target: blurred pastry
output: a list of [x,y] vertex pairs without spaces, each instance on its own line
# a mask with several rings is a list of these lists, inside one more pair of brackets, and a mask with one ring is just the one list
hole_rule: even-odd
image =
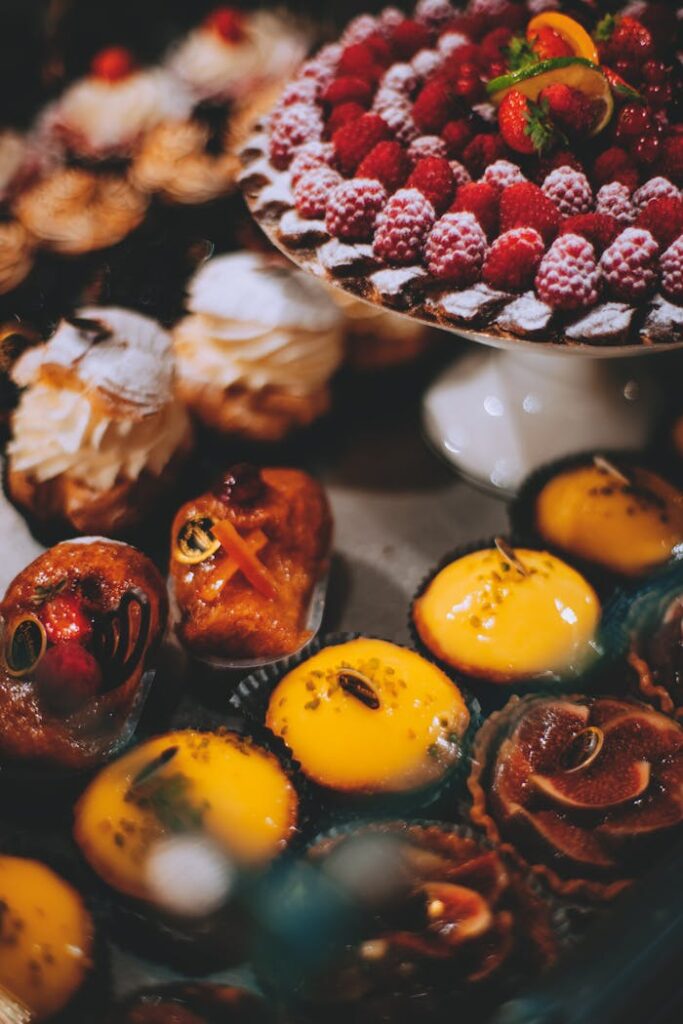
[[218,139],[218,147],[211,145],[214,141],[210,127],[197,119],[167,121],[157,126],[145,135],[136,153],[130,172],[130,181],[142,191],[161,194],[165,200],[173,203],[188,204],[208,202],[226,193],[234,183],[239,166],[237,158],[227,151],[222,139]]
[[21,283],[28,275],[34,263],[35,242],[19,221],[15,220],[0,223],[0,295],[11,291]]
[[146,214],[148,198],[119,175],[98,173],[82,168],[71,167],[58,169],[48,176],[41,179],[19,196],[14,205],[14,212],[24,229],[36,238],[42,246],[64,255],[79,255],[117,244],[141,224]]
[[172,528],[170,572],[180,617],[178,628],[182,641],[194,654],[210,658],[235,659],[280,658],[296,651],[310,638],[309,607],[315,586],[325,577],[330,555],[332,520],[325,492],[315,480],[300,470],[277,468],[258,469],[242,464],[226,472],[213,490],[185,504],[176,515]]
[[[93,966],[94,946],[94,923],[79,893],[51,869],[38,861],[21,857],[0,855],[0,949],[0,1009],[4,1020],[9,1022],[30,1020],[32,1024],[54,1019],[57,1014],[70,1009],[87,982]],[[6,1016],[4,993],[12,1000],[16,1000],[21,1014]]]
[[330,381],[342,359],[342,316],[324,291],[311,277],[262,255],[243,252],[213,258],[201,268],[189,285],[188,314],[174,327],[173,340],[177,366],[179,395],[200,421],[220,433],[262,441],[279,441],[298,428],[308,426],[328,410],[330,403]]
[[178,983],[143,990],[125,998],[106,1018],[106,1024],[274,1024],[276,1013],[266,1002],[249,991],[231,986],[205,983]]
[[92,61],[89,74],[68,87],[64,93],[43,112],[38,124],[38,135],[48,146],[57,144],[76,157],[96,161],[112,158],[127,158],[138,139],[157,124],[170,118],[182,119],[189,113],[192,103],[189,93],[176,78],[163,68],[138,68],[130,52],[121,47],[111,47],[96,54]]
[[234,101],[253,96],[260,88],[288,79],[305,56],[308,44],[307,36],[283,13],[265,10],[246,12],[227,6],[217,8],[179,44],[171,50],[166,65],[191,91],[197,101]]
[[416,320],[388,311],[380,306],[363,301],[340,289],[330,287],[330,294],[346,318],[345,327],[346,353],[347,362],[356,370],[370,371],[402,365],[416,360],[428,349],[432,336],[430,329]]
[[131,311],[109,307],[85,307],[71,320],[63,320],[48,343],[26,352],[13,369],[13,379],[24,391],[12,420],[12,439],[8,447],[7,480],[10,497],[44,528],[119,536],[128,533],[153,516],[158,501],[173,488],[192,443],[192,431],[186,412],[173,394],[173,361],[169,336],[152,320]]
[[8,427],[11,413],[18,401],[19,391],[12,377],[12,370],[19,357],[28,349],[40,343],[41,339],[37,332],[28,324],[17,318],[0,324],[0,431]]
[[81,538],[56,545],[29,564],[10,584],[0,606],[4,630],[0,687],[0,758],[4,772],[23,769],[42,776],[83,771],[97,766],[128,741],[137,725],[152,678],[155,660],[167,621],[167,598],[164,583],[152,562],[134,547],[98,538]]

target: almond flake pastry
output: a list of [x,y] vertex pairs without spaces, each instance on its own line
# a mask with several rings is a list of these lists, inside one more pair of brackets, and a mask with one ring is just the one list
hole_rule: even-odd
[[24,391],[12,420],[12,438],[8,447],[7,482],[10,497],[40,525],[58,532],[99,533],[117,537],[138,527],[176,480],[193,442],[188,415],[174,394],[174,368],[170,338],[153,320],[128,310],[108,307],[87,307],[61,322],[49,342],[25,352],[13,369],[13,380]]
[[460,8],[446,1],[437,5],[421,3],[406,17],[394,8],[354,19],[336,44],[326,46],[302,66],[269,116],[243,145],[241,182],[252,212],[268,236],[300,266],[355,295],[428,321],[495,339],[540,341],[574,347],[683,345],[683,140],[679,126],[683,81],[674,50],[677,22],[673,6],[642,4],[613,15],[572,17],[576,5],[473,1]]

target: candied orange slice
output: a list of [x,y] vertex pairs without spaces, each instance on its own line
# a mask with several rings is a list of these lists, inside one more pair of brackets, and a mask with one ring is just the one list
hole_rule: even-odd
[[[229,556],[214,569],[202,590],[201,598],[209,603],[218,600],[224,588],[236,574],[240,571],[240,567],[234,559]],[[248,535],[245,539],[246,544],[254,555],[258,554],[268,543],[268,537],[258,528]]]
[[214,523],[212,529],[214,536],[220,541],[221,545],[256,590],[269,599],[276,599],[278,592],[275,582],[267,569],[258,559],[245,540],[229,520],[225,519]]
[[596,45],[592,38],[579,22],[564,14],[553,11],[546,11],[533,18],[528,24],[526,34],[530,41],[542,28],[553,29],[572,48],[576,56],[583,57],[595,64],[599,64],[599,57]]

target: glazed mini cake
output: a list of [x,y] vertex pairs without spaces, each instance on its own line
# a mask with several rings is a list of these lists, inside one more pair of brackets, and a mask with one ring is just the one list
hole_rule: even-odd
[[353,20],[337,45],[324,47],[285,89],[269,120],[244,146],[242,181],[253,213],[269,235],[306,269],[378,304],[406,309],[421,319],[503,337],[582,345],[663,344],[683,341],[683,219],[681,138],[676,129],[678,84],[672,71],[676,25],[673,11],[645,4],[641,15],[595,16],[589,31],[568,15],[508,1],[484,8],[474,0],[464,9],[440,3],[438,19],[429,4],[418,4],[413,17],[399,18],[393,9]]
[[425,585],[413,603],[412,622],[423,645],[444,663],[476,679],[504,685],[536,680],[549,683],[578,676],[589,666],[596,653],[596,637],[601,614],[600,603],[592,587],[584,577],[565,562],[548,552],[521,548],[513,549],[498,538],[495,546],[471,552],[445,564]]
[[173,485],[191,447],[192,433],[187,414],[173,394],[173,363],[170,338],[156,322],[131,311],[110,307],[85,307],[72,319],[62,321],[50,341],[25,353],[13,369],[13,380],[24,390],[12,420],[12,439],[8,447],[7,484],[11,498],[37,523],[49,530],[67,530],[116,536],[131,531],[152,514],[157,502]]
[[[93,966],[94,946],[94,923],[79,893],[49,867],[35,860],[0,854],[0,905],[4,909],[0,921],[0,942],[3,952],[0,962],[0,993],[17,1002],[18,1017],[9,1016],[8,1020],[31,1020],[37,1023],[54,1019],[56,1015],[69,1008],[87,982]],[[3,1011],[8,1012],[2,998]]]
[[189,284],[188,313],[172,331],[180,397],[201,422],[222,434],[262,441],[280,441],[296,429],[308,426],[328,410],[330,403],[329,382],[343,359],[342,316],[323,289],[305,275],[281,263],[255,253],[243,252],[216,257],[204,265]]

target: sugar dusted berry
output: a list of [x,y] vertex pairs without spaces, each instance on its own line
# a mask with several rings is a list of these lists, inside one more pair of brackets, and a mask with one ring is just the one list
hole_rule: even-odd
[[556,204],[536,185],[530,182],[523,182],[511,186],[502,193],[500,205],[500,224],[502,232],[518,227],[535,227],[548,244],[555,236],[559,228],[561,216]]
[[341,175],[329,167],[317,167],[301,175],[293,189],[296,207],[301,216],[308,219],[324,217],[328,199],[331,193],[342,181]]
[[386,190],[378,180],[356,178],[341,183],[331,193],[327,202],[326,217],[326,226],[331,235],[344,240],[357,242],[366,241],[372,237],[378,217],[388,198]]
[[587,213],[569,217],[561,225],[560,234],[574,234],[582,236],[591,242],[597,254],[601,254],[620,233],[620,225],[614,217],[603,213]]
[[304,145],[299,149],[290,166],[290,175],[293,187],[302,175],[314,169],[331,165],[334,155],[334,149],[330,143],[314,142]]
[[534,228],[517,228],[500,235],[493,243],[488,251],[483,269],[483,280],[492,288],[509,291],[525,291],[532,283],[546,247],[541,236]]
[[408,155],[412,163],[415,164],[421,159],[428,157],[434,157],[445,158],[449,155],[445,142],[439,136],[433,135],[422,135],[413,140],[408,147]]
[[357,120],[337,130],[333,135],[332,140],[338,165],[344,174],[352,174],[366,155],[380,142],[388,138],[389,130],[382,118],[373,113],[367,113]]
[[458,190],[450,212],[470,212],[476,217],[482,228],[489,238],[494,237],[498,229],[499,218],[500,196],[499,190],[487,182],[482,181],[463,184]]
[[383,70],[377,63],[373,50],[365,43],[358,43],[347,46],[342,52],[338,68],[338,75],[346,77],[361,78],[373,84],[381,78]]
[[453,175],[448,160],[442,157],[427,157],[418,160],[406,184],[406,188],[416,188],[430,201],[438,214],[442,213],[449,205],[453,197],[454,187]]
[[440,134],[446,145],[449,157],[460,157],[466,147],[472,139],[472,132],[468,122],[464,119],[460,119],[447,122]]
[[641,210],[653,200],[664,198],[680,199],[681,195],[680,190],[669,180],[661,176],[657,176],[651,178],[642,185],[633,195],[633,202],[637,209]]
[[498,134],[481,133],[474,136],[465,148],[462,154],[462,161],[467,167],[471,175],[475,178],[480,177],[488,166],[495,161],[506,156],[507,151],[503,138]]
[[569,167],[560,167],[549,174],[544,181],[542,187],[544,194],[553,201],[563,216],[572,216],[590,211],[593,206],[593,193],[586,175]]
[[471,177],[467,169],[463,164],[455,160],[450,160],[450,166],[454,182],[454,187],[457,189],[462,186],[471,182]]
[[395,141],[384,141],[377,144],[363,160],[359,166],[357,172],[358,177],[375,179],[381,182],[389,193],[394,192],[403,185],[411,170],[411,163],[404,147]]
[[668,297],[679,303],[683,303],[683,236],[680,237],[664,252],[661,259],[662,289]]
[[373,249],[376,255],[388,263],[400,265],[413,263],[420,260],[427,235],[435,222],[436,216],[433,206],[417,189],[401,189],[392,196],[378,217]]
[[432,276],[440,280],[448,281],[459,287],[464,287],[477,281],[480,277],[487,250],[487,242],[486,237],[476,217],[469,212],[447,213],[435,225],[428,237],[425,247],[425,256],[428,268]]
[[382,78],[380,85],[380,89],[384,89],[399,93],[409,97],[417,87],[418,83],[418,78],[411,64],[406,62],[400,62],[389,67]]
[[600,276],[593,247],[586,239],[578,235],[566,234],[557,238],[542,260],[537,273],[535,283],[536,291],[540,299],[554,308],[565,311],[579,310],[594,305],[597,301]]
[[600,259],[600,267],[604,279],[612,295],[623,301],[637,303],[651,293],[657,281],[659,247],[654,237],[647,231],[636,227],[625,229],[605,251]]
[[520,167],[510,161],[501,159],[496,161],[488,167],[484,173],[482,180],[501,191],[513,184],[523,182],[527,180]]
[[636,210],[631,198],[630,192],[627,186],[619,182],[615,181],[600,187],[596,197],[596,213],[610,215],[623,227],[633,223],[636,216]]
[[415,20],[426,25],[430,28],[434,29],[439,28],[446,24],[454,18],[456,12],[449,0],[418,0],[414,11]]
[[327,133],[330,138],[340,129],[345,126],[357,121],[366,113],[365,108],[356,102],[341,103],[333,109],[327,123]]
[[323,128],[322,116],[316,107],[306,104],[294,104],[285,108],[274,117],[271,123],[269,149],[271,159],[276,168],[283,169],[288,167],[295,152],[303,144],[321,139]]

